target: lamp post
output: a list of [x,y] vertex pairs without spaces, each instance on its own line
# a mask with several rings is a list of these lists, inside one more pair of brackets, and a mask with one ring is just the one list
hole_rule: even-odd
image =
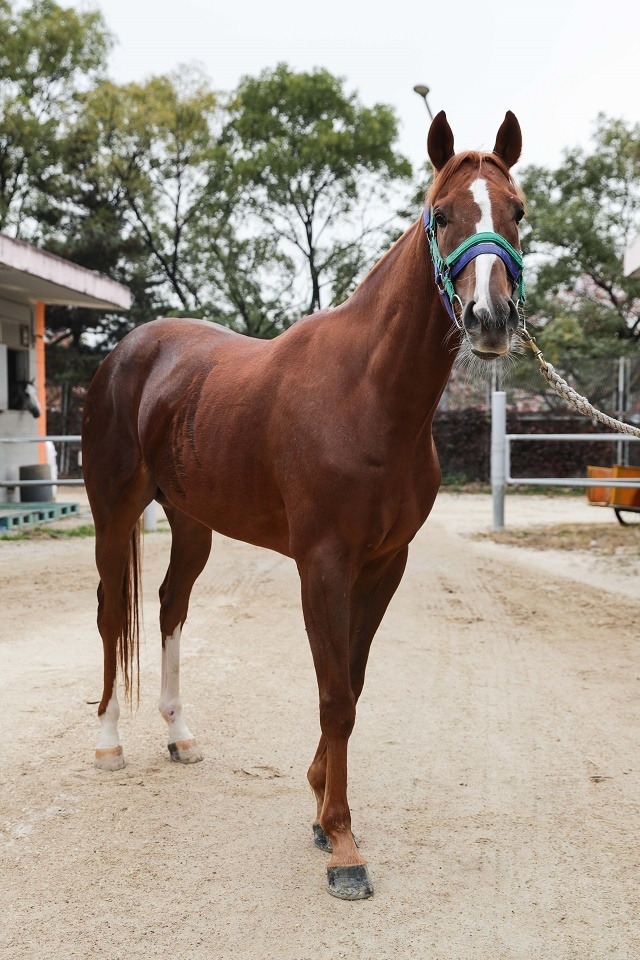
[[416,93],[423,99],[431,121],[433,121],[433,116],[432,112],[428,103],[427,96],[431,89],[427,86],[422,84],[416,84],[413,88]]

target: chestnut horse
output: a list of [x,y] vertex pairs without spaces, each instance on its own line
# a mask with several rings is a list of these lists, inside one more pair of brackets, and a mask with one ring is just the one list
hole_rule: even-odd
[[[303,613],[317,676],[321,738],[307,775],[318,805],[313,830],[316,845],[332,854],[328,866],[329,892],[344,899],[362,899],[373,892],[365,859],[353,839],[347,795],[347,752],[372,640],[405,569],[409,544],[432,509],[441,478],[431,426],[459,344],[485,360],[508,354],[517,328],[516,290],[522,285],[517,223],[523,213],[523,200],[508,170],[520,157],[521,133],[516,116],[507,112],[492,153],[454,153],[454,138],[443,111],[430,126],[427,149],[436,172],[424,215],[392,247],[343,305],[304,318],[271,342],[251,339],[204,320],[160,319],[132,330],[104,361],[89,388],[84,410],[83,459],[86,487],[95,520],[99,631],[104,645],[104,689],[98,712],[103,727],[96,751],[96,766],[113,771],[125,764],[118,734],[117,668],[121,669],[128,698],[135,683],[139,587],[138,518],[154,498],[165,508],[172,534],[170,561],[160,592],[162,675],[159,708],[168,725],[170,758],[188,764],[202,757],[183,715],[179,689],[179,646],[192,586],[208,561],[213,531],[293,557],[300,575]],[[459,248],[468,251],[454,269],[449,256]]]

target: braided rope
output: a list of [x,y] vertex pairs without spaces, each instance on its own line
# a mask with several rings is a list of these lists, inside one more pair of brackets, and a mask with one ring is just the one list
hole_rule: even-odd
[[555,370],[552,364],[545,360],[534,339],[525,329],[522,333],[525,342],[532,350],[539,362],[542,375],[555,391],[583,415],[595,419],[604,425],[617,432],[640,437],[640,429],[611,417],[596,409],[590,402],[575,391]]

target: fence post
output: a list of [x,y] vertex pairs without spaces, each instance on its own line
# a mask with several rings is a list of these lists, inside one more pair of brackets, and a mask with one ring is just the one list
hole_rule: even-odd
[[491,399],[491,477],[493,512],[493,531],[501,531],[504,527],[505,474],[506,396],[505,391],[493,391]]
[[[628,399],[630,392],[630,386],[628,358],[620,357],[618,361],[617,410],[616,415],[620,420],[624,421],[626,412],[629,408]],[[629,443],[622,439],[617,445],[617,462],[622,465],[629,466]]]
[[157,528],[156,503],[153,499],[150,504],[144,509],[144,530],[148,532],[154,532]]

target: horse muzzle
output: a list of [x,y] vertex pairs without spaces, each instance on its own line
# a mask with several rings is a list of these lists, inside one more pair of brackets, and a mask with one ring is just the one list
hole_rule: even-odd
[[479,306],[473,299],[467,302],[462,313],[461,321],[472,351],[479,359],[492,360],[507,355],[510,351],[519,320],[516,305],[510,297],[499,296],[492,299],[491,304]]

